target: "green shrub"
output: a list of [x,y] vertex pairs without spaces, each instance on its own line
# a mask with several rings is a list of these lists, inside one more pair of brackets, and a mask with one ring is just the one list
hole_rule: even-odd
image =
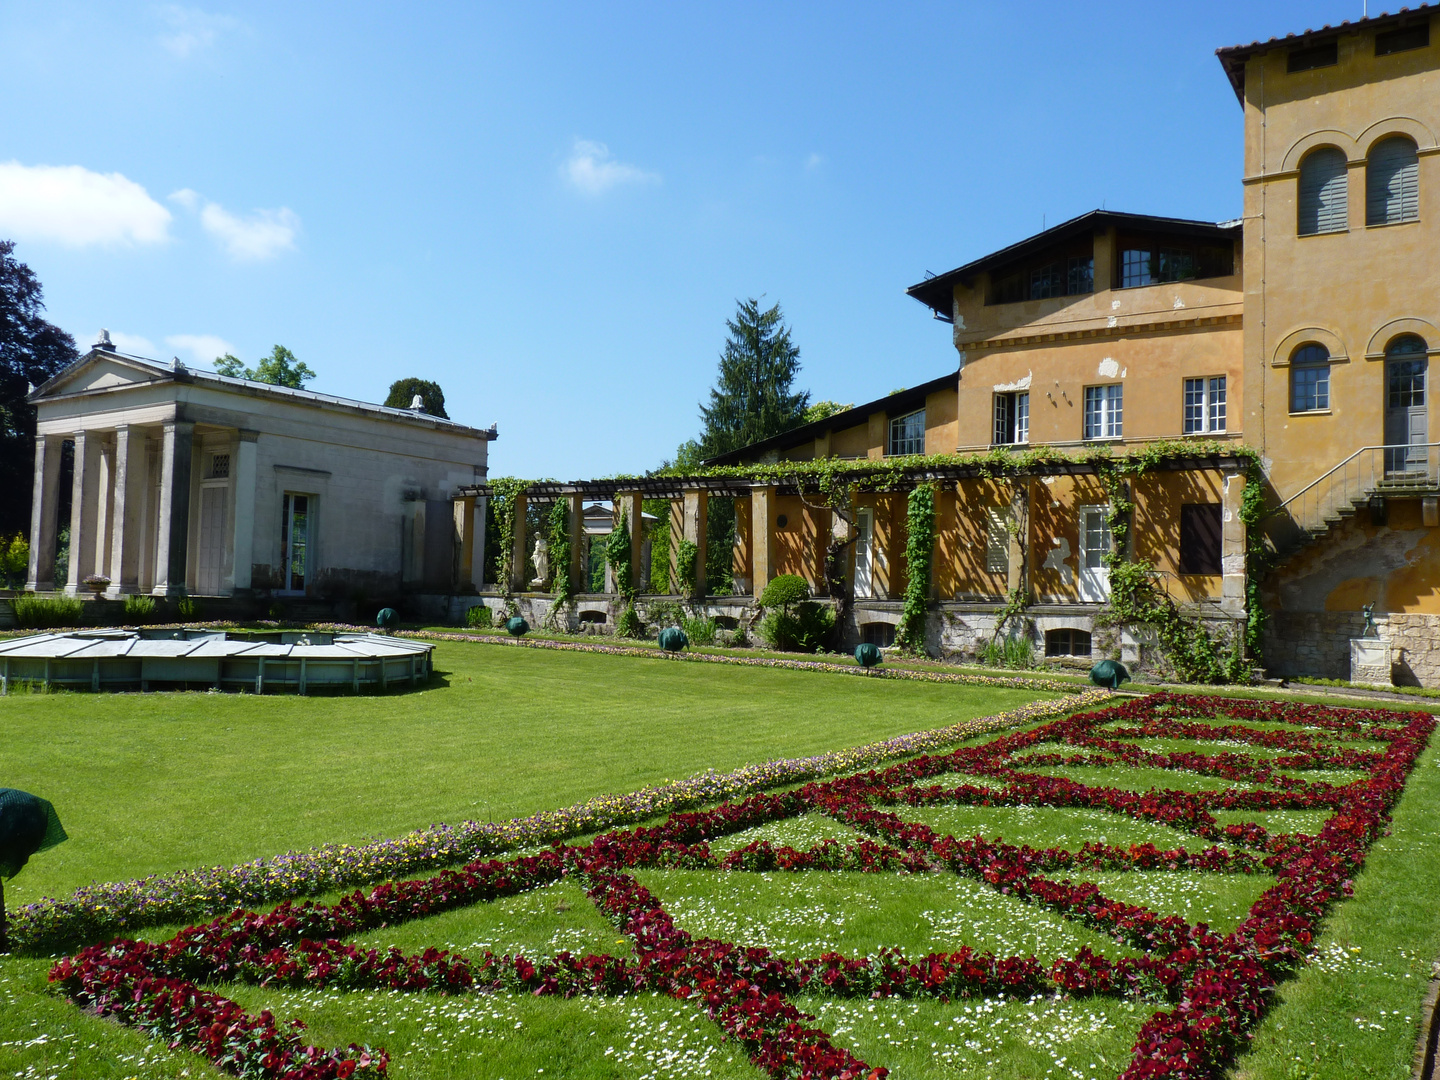
[[811,601],[798,603],[793,612],[785,610],[769,611],[759,623],[757,633],[770,647],[780,651],[815,653],[822,649],[833,631],[835,623],[835,615],[832,609]]
[[153,596],[137,595],[127,595],[124,599],[125,622],[136,624],[144,624],[154,621],[156,617],[157,605]]
[[698,590],[698,545],[689,539],[683,539],[678,543],[676,560],[680,591],[686,596],[694,597]]
[[630,603],[624,610],[617,620],[616,633],[622,637],[639,639],[644,637],[645,630],[644,625],[634,605]]
[[201,610],[200,602],[188,596],[182,596],[177,603],[177,610],[182,620],[189,621],[198,618]]
[[27,539],[18,533],[7,541],[4,537],[0,537],[0,587],[23,588],[28,572],[29,555],[30,551]]
[[466,625],[471,628],[492,628],[494,624],[491,609],[482,604],[469,608],[466,613]]
[[718,627],[715,619],[702,616],[682,618],[679,624],[692,645],[715,645]]
[[989,641],[982,650],[981,659],[986,666],[1016,669],[1028,669],[1036,666],[1033,643],[1028,636],[1021,636]]
[[778,575],[767,584],[760,597],[760,606],[764,608],[780,608],[788,611],[790,605],[809,599],[810,594],[808,584],[804,578],[797,575]]
[[45,598],[28,595],[15,598],[13,602],[15,616],[19,627],[37,629],[80,626],[82,618],[83,604],[78,598],[68,597]]

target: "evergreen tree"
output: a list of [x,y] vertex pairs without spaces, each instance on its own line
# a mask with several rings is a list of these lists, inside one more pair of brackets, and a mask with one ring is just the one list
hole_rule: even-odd
[[40,386],[77,358],[74,338],[43,318],[42,286],[30,268],[13,257],[14,241],[0,240],[0,493],[0,537],[15,533],[28,533],[30,525],[36,426],[36,408],[26,403],[27,383]]
[[445,406],[444,394],[439,384],[433,381],[411,377],[397,380],[391,384],[388,394],[383,404],[388,407],[403,409],[409,409],[415,395],[421,395],[425,413],[442,418],[449,419]]
[[800,349],[794,345],[778,304],[762,312],[756,299],[751,298],[738,302],[735,317],[727,321],[729,336],[721,353],[716,384],[710,393],[710,404],[699,407],[704,426],[699,446],[704,457],[713,457],[781,433],[801,423],[810,400],[808,392],[792,392],[792,384],[800,366]]

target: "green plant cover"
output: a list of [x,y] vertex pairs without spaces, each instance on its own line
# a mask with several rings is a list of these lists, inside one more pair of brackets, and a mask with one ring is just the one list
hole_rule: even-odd
[[508,619],[505,624],[506,631],[512,636],[519,638],[526,634],[530,628],[528,623],[522,616],[516,615]]
[[376,616],[376,626],[383,629],[394,626],[398,621],[398,613],[392,608],[387,607],[380,609]]
[[68,838],[50,801],[24,791],[8,788],[0,788],[0,877],[13,878],[35,853],[54,847]]
[[672,626],[664,629],[659,633],[658,642],[661,648],[667,651],[676,652],[684,650],[689,643],[686,633],[678,626]]
[[489,607],[482,604],[467,609],[466,620],[467,626],[475,628],[490,628],[493,624],[493,615]]
[[1118,689],[1121,683],[1130,679],[1128,671],[1124,665],[1117,661],[1105,659],[1096,663],[1092,668],[1089,674],[1090,679],[1095,685]]
[[868,668],[879,665],[882,661],[882,655],[880,649],[874,644],[867,641],[857,646],[854,652],[855,661],[863,667]]

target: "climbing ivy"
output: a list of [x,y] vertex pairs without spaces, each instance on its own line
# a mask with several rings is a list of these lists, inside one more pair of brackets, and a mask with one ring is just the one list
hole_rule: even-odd
[[935,485],[923,484],[909,491],[907,503],[906,584],[901,614],[896,635],[896,644],[906,651],[919,653],[924,651],[926,623],[930,604],[930,581],[936,539],[935,516]]
[[698,545],[689,539],[681,539],[676,550],[676,572],[682,594],[689,598],[697,598],[698,588],[697,566],[698,558]]
[[490,518],[497,534],[499,549],[494,570],[496,584],[508,595],[511,591],[511,564],[515,532],[515,514],[517,497],[525,493],[532,481],[509,477],[493,478],[488,481],[491,493],[490,508]]
[[605,557],[611,568],[616,590],[626,605],[618,619],[616,629],[619,636],[635,638],[643,637],[643,625],[635,605],[637,593],[631,578],[631,536],[630,521],[622,514],[618,526],[612,530],[605,543]]

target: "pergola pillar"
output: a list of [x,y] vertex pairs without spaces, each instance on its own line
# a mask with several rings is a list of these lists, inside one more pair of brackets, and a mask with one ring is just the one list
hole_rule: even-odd
[[68,572],[65,591],[72,596],[80,592],[82,579],[94,572],[96,545],[96,527],[98,510],[101,438],[97,431],[79,431],[74,434],[74,469],[73,473]]
[[[475,524],[475,512],[476,496],[463,496],[452,501],[453,522],[456,540],[455,586],[459,591],[472,582],[476,547]],[[483,544],[480,555],[483,561]]]
[[64,438],[52,436],[37,436],[30,538],[30,549],[26,588],[31,591],[53,590],[55,583],[55,557],[60,467]]
[[163,426],[160,466],[161,472],[159,515],[156,543],[156,578],[153,592],[157,595],[178,596],[185,588],[188,559],[188,546],[190,489],[194,423],[184,421],[168,421]]
[[751,531],[750,535],[753,595],[758,598],[774,575],[774,514],[775,490],[774,486],[753,486],[751,490]]
[[682,498],[682,520],[683,538],[696,545],[695,596],[702,597],[708,594],[706,575],[708,511],[708,491],[702,490],[686,490]]
[[509,554],[510,570],[509,591],[524,591],[528,585],[526,572],[527,550],[527,529],[526,518],[528,501],[523,491],[513,495],[512,520],[513,525],[511,550]]
[[614,504],[617,524],[623,519],[628,526],[630,535],[630,587],[638,592],[642,590],[642,561],[644,534],[643,507],[643,498],[640,492],[621,492],[616,495]]
[[233,526],[233,568],[232,591],[249,590],[252,585],[254,529],[257,459],[259,431],[239,429],[235,457],[232,467],[235,489],[235,510]]
[[585,534],[584,527],[584,496],[578,493],[568,495],[569,509],[568,527],[569,547],[569,565],[565,569],[569,577],[570,589],[572,594],[589,591],[589,584],[587,574],[588,567],[584,547]]

